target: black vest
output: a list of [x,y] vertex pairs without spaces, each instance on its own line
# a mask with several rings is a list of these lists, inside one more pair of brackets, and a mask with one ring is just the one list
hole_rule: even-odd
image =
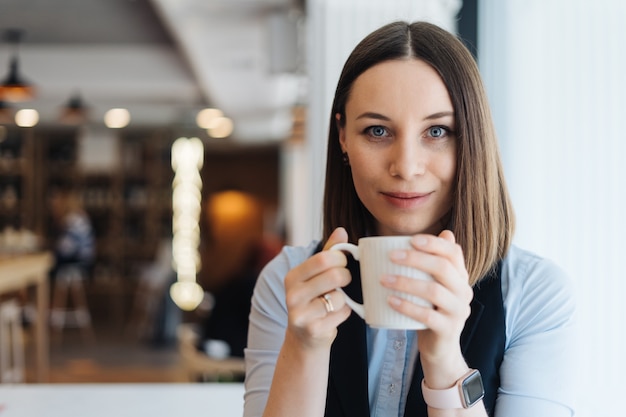
[[[493,416],[497,391],[500,384],[499,369],[504,355],[505,335],[504,313],[501,286],[501,266],[498,262],[497,268],[474,287],[474,296],[471,306],[471,312],[460,338],[463,355],[469,367],[480,370],[485,388],[485,396],[483,400],[489,416]],[[362,417],[370,416],[368,393],[368,382],[366,326],[363,320],[354,313],[339,326],[337,336],[331,348],[330,368],[325,417]],[[422,368],[418,357],[408,395],[404,417],[427,417],[427,408],[421,392]],[[348,295],[357,301],[362,302],[359,264],[349,256],[348,267],[352,275],[352,282],[344,289]]]

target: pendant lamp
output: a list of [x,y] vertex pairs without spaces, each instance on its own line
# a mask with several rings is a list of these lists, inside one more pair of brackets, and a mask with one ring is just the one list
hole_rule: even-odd
[[80,94],[76,93],[77,94],[72,95],[65,106],[62,108],[59,120],[61,123],[71,125],[78,125],[83,123],[87,121],[89,112],[89,108],[85,104]]
[[10,60],[9,67],[9,73],[2,81],[0,85],[0,100],[11,102],[18,102],[30,100],[34,98],[35,92],[34,86],[22,78],[19,72],[18,47],[22,36],[22,31],[17,29],[7,29],[4,35],[5,40],[13,45],[13,54]]

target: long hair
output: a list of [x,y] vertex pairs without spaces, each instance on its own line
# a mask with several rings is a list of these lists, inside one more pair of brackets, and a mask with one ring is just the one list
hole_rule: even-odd
[[452,34],[432,24],[424,22],[395,22],[384,26],[370,34],[359,43],[346,61],[338,82],[330,116],[324,201],[324,241],[339,226],[345,227],[352,242],[374,233],[376,221],[356,195],[350,167],[343,163],[339,137],[339,125],[345,124],[345,106],[355,80],[366,70],[379,63],[390,60],[419,59],[431,65],[440,75],[449,93],[454,110],[458,145],[457,150],[456,182],[448,227],[455,235],[457,242],[463,248],[466,265],[472,285],[486,275],[507,252],[512,240],[515,220],[503,173],[495,131],[486,95],[475,60],[465,46]]

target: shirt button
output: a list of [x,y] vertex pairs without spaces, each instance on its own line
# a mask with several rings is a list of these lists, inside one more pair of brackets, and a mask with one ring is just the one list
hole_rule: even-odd
[[404,346],[404,342],[401,340],[395,340],[393,345],[395,350],[399,350]]
[[388,389],[389,393],[393,394],[394,392],[395,394],[396,389],[396,385],[392,383],[393,384],[390,384]]

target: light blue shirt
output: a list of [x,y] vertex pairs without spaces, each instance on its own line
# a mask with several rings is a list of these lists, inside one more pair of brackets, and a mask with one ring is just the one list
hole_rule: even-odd
[[[501,277],[505,316],[506,336],[504,359],[500,368],[501,385],[498,391],[495,412],[495,417],[569,417],[573,416],[576,374],[575,369],[575,327],[573,323],[574,301],[571,282],[564,272],[552,262],[513,246],[503,261]],[[313,242],[307,247],[286,247],[262,272],[257,283],[252,301],[248,341],[248,347],[245,351],[246,365],[246,387],[244,417],[261,416],[266,403],[277,357],[283,342],[287,321],[287,311],[285,303],[284,277],[288,271],[312,255],[318,242]],[[382,417],[397,416],[402,417],[417,355],[417,333],[412,331],[375,329],[367,327],[368,375],[368,391],[371,416]]]
[[416,331],[379,329],[367,326],[368,376],[368,392],[371,412],[371,416],[397,416],[402,417],[413,371],[417,355]]

